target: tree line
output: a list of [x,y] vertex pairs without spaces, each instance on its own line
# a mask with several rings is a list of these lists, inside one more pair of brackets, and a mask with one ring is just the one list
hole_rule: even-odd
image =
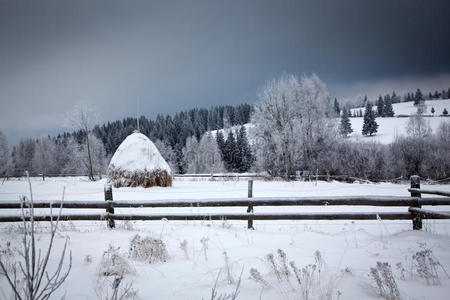
[[[344,106],[341,110],[338,99],[331,101],[325,86],[316,75],[299,78],[290,74],[268,82],[260,92],[258,105],[215,106],[209,109],[193,109],[180,112],[174,115],[158,115],[153,121],[142,115],[139,119],[139,130],[153,141],[175,173],[266,172],[270,175],[288,178],[301,169],[332,175],[347,175],[369,179],[393,178],[398,175],[405,176],[414,173],[436,179],[448,176],[450,156],[449,151],[448,123],[444,123],[434,134],[419,113],[410,117],[407,137],[399,137],[391,146],[374,143],[355,143],[345,137],[353,131],[348,119],[351,115],[350,107]],[[37,139],[24,139],[10,149],[4,135],[0,131],[0,175],[22,175],[25,169],[32,174],[64,174],[97,176],[104,173],[111,156],[123,140],[137,128],[137,118],[126,118],[121,121],[109,122],[103,125],[75,126],[73,131]],[[373,135],[377,130],[376,117],[386,117],[394,115],[392,104],[402,98],[394,93],[380,98],[375,103],[377,109],[372,109],[372,103],[365,98],[363,135]],[[414,94],[414,99],[425,98],[419,88]],[[430,94],[434,97],[449,97],[445,90],[441,93]]]
[[[121,121],[109,122],[100,126],[92,124],[92,113],[89,108],[71,110],[69,117],[73,132],[65,132],[53,137],[48,136],[37,139],[27,138],[22,140],[10,150],[4,133],[0,133],[0,162],[1,166],[0,175],[23,175],[24,170],[28,170],[32,175],[41,174],[84,175],[88,174],[93,179],[94,175],[104,174],[109,160],[122,141],[137,128],[137,118],[126,118]],[[187,145],[188,140],[202,142],[204,146],[209,139],[203,138],[208,131],[226,128],[230,130],[234,126],[249,123],[252,110],[252,106],[247,103],[234,106],[216,106],[209,109],[193,109],[180,112],[173,116],[167,115],[158,115],[155,120],[151,120],[144,116],[139,117],[139,127],[140,131],[154,141],[159,150],[171,166],[174,173],[187,173],[191,164],[187,156],[189,152],[193,153],[192,143]],[[221,171],[246,172],[250,167],[242,167],[240,163],[235,164],[231,169],[228,162]],[[248,146],[247,136],[241,134],[238,140],[240,145],[243,135]],[[224,160],[223,149],[220,149],[220,161]],[[89,124],[81,122],[88,120]],[[217,143],[214,137],[213,142]]]

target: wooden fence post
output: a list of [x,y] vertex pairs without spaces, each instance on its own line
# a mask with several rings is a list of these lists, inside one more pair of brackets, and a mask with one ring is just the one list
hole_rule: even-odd
[[[248,181],[248,198],[252,198],[253,196],[253,179],[252,179]],[[253,224],[253,219],[249,219],[248,222],[248,229],[254,229]],[[253,213],[254,209],[253,210],[253,205],[251,205],[249,204],[247,211],[247,213]]]
[[[420,213],[417,213],[413,212],[413,230],[421,230],[422,228],[422,219]],[[410,188],[413,189],[420,189],[420,177],[416,175],[412,175],[410,179]],[[411,197],[416,197],[420,198],[422,194],[415,192],[411,192]],[[417,203],[418,204],[414,204],[410,207],[414,207],[421,208],[421,205]]]
[[[106,210],[107,213],[110,214],[114,214],[114,208],[111,202],[113,199],[112,186],[110,183],[106,183],[104,189],[105,200],[108,204]],[[108,217],[107,216],[107,221],[109,229],[110,228],[115,228],[115,221],[112,219]]]

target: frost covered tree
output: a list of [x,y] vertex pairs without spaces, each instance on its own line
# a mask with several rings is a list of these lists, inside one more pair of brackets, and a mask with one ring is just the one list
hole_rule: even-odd
[[201,167],[201,173],[221,173],[225,171],[224,162],[223,164],[221,152],[218,146],[216,141],[211,133],[207,132],[201,137],[199,144],[199,153],[198,153],[201,157],[202,166]]
[[325,86],[316,75],[302,77],[300,81],[294,75],[284,75],[280,78],[272,80],[265,85],[259,95],[260,102],[255,108],[252,122],[255,126],[255,144],[257,167],[267,171],[274,176],[280,175],[286,178],[294,174],[296,169],[300,168],[317,169],[320,156],[336,135],[336,124],[329,116],[333,115],[333,108],[328,101],[328,96]]
[[349,117],[349,112],[347,109],[343,109],[343,112],[341,118],[340,127],[339,129],[342,136],[346,137],[353,132],[353,131]]
[[94,169],[92,157],[91,144],[90,137],[94,136],[89,134],[93,128],[94,124],[98,117],[96,112],[94,108],[87,104],[83,103],[79,103],[72,108],[68,113],[65,122],[65,126],[72,128],[81,132],[84,136],[86,146],[85,149],[87,154],[88,168],[88,172],[90,180],[94,180]]
[[78,175],[82,175],[89,174],[89,178],[92,170],[92,180],[95,179],[95,175],[100,176],[106,172],[107,162],[106,155],[103,142],[90,132],[89,137],[89,141],[90,155],[88,155],[87,146],[87,142],[80,144],[71,136],[68,140],[65,149],[66,164],[63,170],[63,174]]
[[11,162],[11,156],[6,136],[5,136],[1,130],[0,131],[0,175],[6,175],[10,172]]
[[193,174],[200,173],[200,164],[198,160],[199,147],[197,138],[194,136],[187,138],[185,147],[183,147],[182,154],[183,152],[183,157],[185,168],[187,173]]
[[365,108],[363,124],[362,133],[364,135],[369,135],[371,136],[378,131],[378,125],[376,121],[376,117],[374,112],[372,108],[372,103],[368,102]]
[[189,137],[186,142],[186,145],[183,149],[183,154],[185,162],[187,173],[196,174],[207,174],[223,172],[225,170],[220,151],[214,138],[210,133],[205,133],[198,142],[195,136]]
[[14,171],[15,175],[24,175],[24,172],[27,171],[34,176],[36,174],[34,164],[34,159],[35,153],[36,143],[34,139],[27,138],[20,141],[18,146],[13,148],[12,158],[13,160]]
[[408,121],[407,128],[407,132],[409,136],[414,137],[425,137],[431,135],[432,131],[429,121],[425,120],[425,119],[422,114],[418,113],[415,114],[411,116],[410,116]]
[[34,153],[33,163],[37,172],[41,174],[54,175],[60,173],[60,167],[56,159],[57,157],[57,145],[48,137],[42,137],[37,140],[35,151],[35,155]]
[[178,173],[177,160],[176,154],[175,152],[172,148],[168,142],[163,142],[163,141],[159,139],[155,141],[155,145],[164,159],[169,165],[171,169],[174,173]]

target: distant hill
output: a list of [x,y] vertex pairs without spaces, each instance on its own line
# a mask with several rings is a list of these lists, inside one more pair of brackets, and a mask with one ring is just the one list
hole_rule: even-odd
[[[447,108],[447,110],[450,110],[450,99],[440,100],[428,100],[424,101],[425,105],[426,105],[426,109],[424,113],[426,115],[431,115],[431,108],[434,107],[435,111],[434,116],[438,116],[441,115],[444,108]],[[409,101],[411,102],[407,102],[397,103],[393,104],[393,109],[396,117],[401,115],[408,116],[417,113],[417,106],[414,106],[414,101]],[[352,115],[356,112],[362,111],[364,115],[365,107],[360,107],[351,109]],[[376,110],[376,104],[374,103],[373,109]]]

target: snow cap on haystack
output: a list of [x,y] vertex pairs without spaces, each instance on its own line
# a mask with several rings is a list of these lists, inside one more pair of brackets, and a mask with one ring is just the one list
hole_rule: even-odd
[[142,133],[135,131],[122,142],[114,154],[108,167],[108,179],[113,183],[114,187],[132,187],[141,186],[145,187],[158,186],[166,187],[172,185],[172,172],[169,166],[160,153],[152,141]]

